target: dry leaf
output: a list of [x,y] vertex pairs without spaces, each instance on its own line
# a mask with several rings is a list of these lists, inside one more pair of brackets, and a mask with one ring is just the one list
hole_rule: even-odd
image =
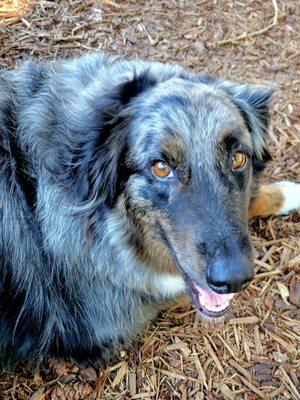
[[281,296],[284,302],[288,305],[289,305],[289,301],[288,303],[287,299],[289,296],[289,291],[288,287],[284,284],[280,282],[277,282],[277,286]]
[[44,393],[44,389],[42,388],[37,391],[31,396],[29,400],[44,400],[46,394]]
[[88,381],[96,381],[97,379],[97,374],[94,368],[90,367],[89,367],[80,371],[80,373],[83,378],[84,379]]
[[285,362],[289,359],[288,358],[287,354],[284,354],[280,352],[273,352],[274,359],[275,361],[280,363]]

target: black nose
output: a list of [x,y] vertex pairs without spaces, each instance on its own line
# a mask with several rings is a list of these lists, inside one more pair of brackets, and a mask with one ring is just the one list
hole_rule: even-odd
[[247,287],[253,278],[253,268],[251,260],[247,257],[242,255],[237,255],[230,257],[218,257],[209,267],[206,279],[209,286],[216,292],[220,294],[236,293],[247,288]]

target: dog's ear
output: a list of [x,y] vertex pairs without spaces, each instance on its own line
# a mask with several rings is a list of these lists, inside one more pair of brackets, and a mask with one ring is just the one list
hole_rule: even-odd
[[257,161],[262,163],[268,161],[270,158],[267,148],[267,142],[266,144],[269,119],[269,110],[271,97],[274,91],[274,87],[254,85],[250,84],[244,84],[240,85],[226,82],[222,84],[222,88],[228,93],[231,99],[238,108],[252,136],[254,152]]
[[140,74],[135,73],[133,78],[117,86],[114,90],[112,95],[118,98],[120,102],[123,106],[128,104],[132,99],[136,97],[140,94],[155,86],[159,82],[151,75],[150,71],[146,70],[146,71]]
[[113,207],[122,191],[127,180],[132,172],[126,163],[128,131],[132,116],[130,106],[131,101],[144,92],[156,85],[155,79],[147,72],[140,75],[134,74],[133,78],[108,89],[106,93],[99,96],[97,92],[89,96],[89,102],[86,108],[86,112],[83,118],[76,118],[76,125],[74,134],[75,145],[73,145],[72,160],[68,170],[72,172],[71,184],[81,205],[78,209],[91,211],[101,204],[105,204],[109,207]]

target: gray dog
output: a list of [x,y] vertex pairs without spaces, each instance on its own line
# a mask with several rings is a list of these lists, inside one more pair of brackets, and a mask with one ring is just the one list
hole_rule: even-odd
[[3,364],[20,360],[32,362],[49,354],[84,359],[108,360],[121,343],[127,343],[153,318],[166,302],[187,292],[200,315],[216,321],[224,316],[235,293],[245,289],[253,277],[251,245],[247,230],[248,215],[288,212],[300,204],[299,185],[288,182],[258,187],[258,176],[269,156],[266,147],[269,102],[272,90],[252,85],[239,85],[196,74],[173,65],[136,61],[124,61],[103,55],[91,55],[76,60],[46,64],[28,63],[21,68],[0,73],[0,186],[1,271],[0,276],[0,356]]

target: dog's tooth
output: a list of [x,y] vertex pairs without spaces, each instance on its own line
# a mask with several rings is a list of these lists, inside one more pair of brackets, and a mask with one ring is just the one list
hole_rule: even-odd
[[225,301],[225,302],[219,305],[215,305],[207,304],[207,302],[205,301],[201,301],[201,296],[199,296],[199,301],[202,306],[209,311],[211,311],[216,312],[221,311],[225,309],[229,306],[229,301]]
[[202,306],[208,310],[213,311],[221,311],[225,309],[229,306],[230,299],[235,295],[231,294],[230,295],[226,295],[228,296],[224,302],[220,304],[216,305],[209,304],[206,302],[204,297],[200,295],[198,297],[199,302]]
[[230,303],[225,303],[219,306],[217,306],[205,305],[205,308],[210,311],[217,311],[215,312],[221,311],[227,308],[229,304]]

